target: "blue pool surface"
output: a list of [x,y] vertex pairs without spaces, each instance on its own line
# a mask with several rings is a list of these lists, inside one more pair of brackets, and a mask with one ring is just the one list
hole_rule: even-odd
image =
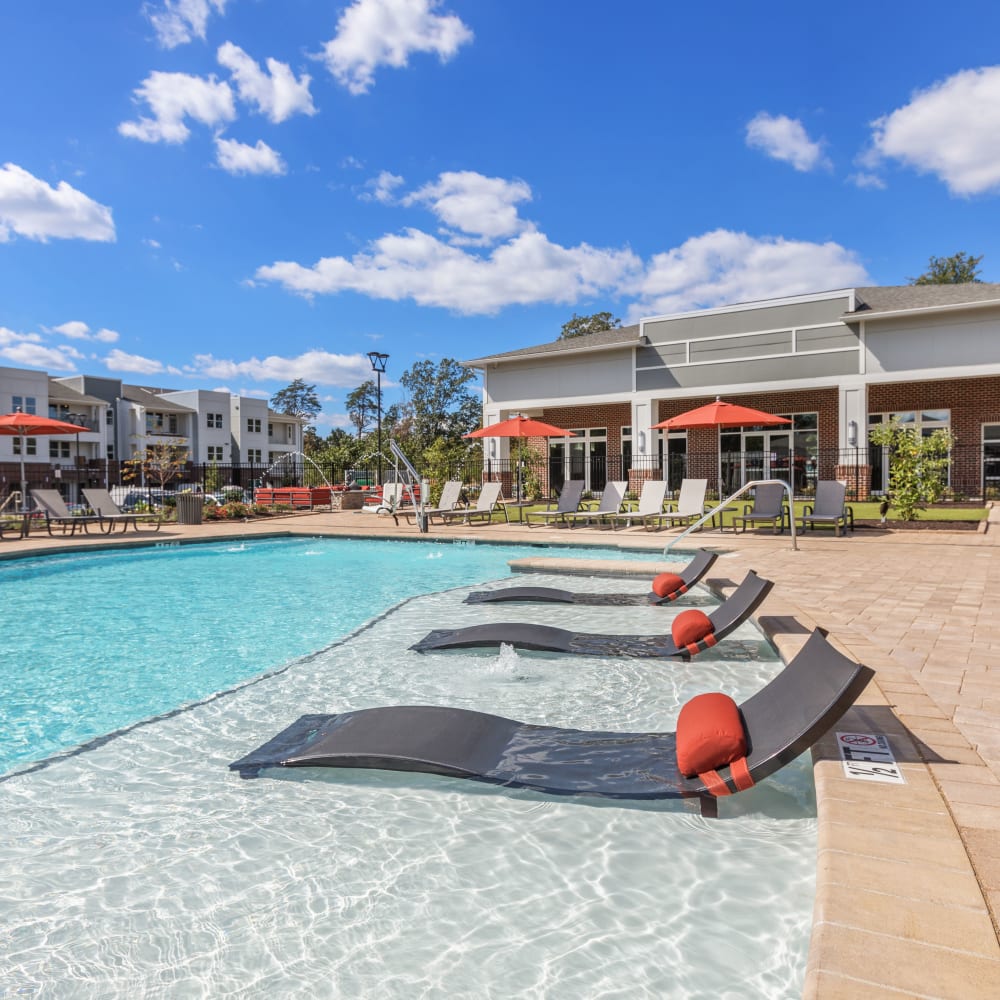
[[20,762],[36,760],[229,687],[326,646],[407,597],[507,576],[509,560],[531,554],[657,560],[658,553],[602,548],[500,546],[475,543],[437,543],[317,538],[282,539],[190,545],[165,545],[92,553],[63,554],[0,562],[0,599],[5,623],[0,636],[0,774]]

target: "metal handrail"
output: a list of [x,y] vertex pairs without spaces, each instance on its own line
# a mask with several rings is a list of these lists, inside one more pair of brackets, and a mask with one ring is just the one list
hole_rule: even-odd
[[780,480],[771,479],[751,481],[745,484],[731,496],[721,502],[714,508],[688,527],[665,547],[664,555],[669,554],[673,546],[724,509],[734,500],[752,488],[762,485],[781,485],[788,499],[790,529],[793,552],[798,550],[795,527],[794,498],[791,488],[787,482]]

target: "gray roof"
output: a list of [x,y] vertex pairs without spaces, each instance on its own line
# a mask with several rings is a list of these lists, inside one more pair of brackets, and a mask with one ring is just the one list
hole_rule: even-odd
[[876,313],[935,308],[965,304],[974,304],[1000,300],[1000,283],[970,282],[958,284],[944,284],[889,286],[856,288],[856,313],[872,314]]
[[197,412],[191,408],[167,400],[145,389],[132,385],[122,385],[123,398],[131,402],[138,403],[148,410],[165,413],[187,414]]
[[107,402],[102,399],[82,393],[60,381],[50,377],[48,395],[49,400],[54,402],[67,403],[78,405],[97,405],[106,406]]
[[565,338],[550,342],[475,359],[463,363],[471,367],[481,367],[487,362],[530,357],[534,355],[553,354],[636,344],[639,336],[638,324],[597,333]]

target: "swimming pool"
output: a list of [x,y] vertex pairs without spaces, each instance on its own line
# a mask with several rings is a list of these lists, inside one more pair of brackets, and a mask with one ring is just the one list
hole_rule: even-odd
[[[449,704],[541,723],[593,728],[672,729],[679,705],[699,691],[722,688],[741,701],[780,669],[749,624],[692,664],[515,654],[413,654],[406,647],[432,626],[514,617],[591,630],[659,631],[674,609],[630,608],[626,625],[619,609],[510,607],[503,610],[461,605],[465,588],[411,599],[344,639],[229,693],[0,783],[0,898],[15,901],[5,922],[0,992],[75,997],[219,997],[538,998],[784,997],[800,994],[814,887],[815,828],[811,771],[804,760],[722,805],[722,821],[703,821],[691,804],[567,800],[429,775],[304,769],[241,782],[226,766],[301,714],[396,704]],[[578,579],[573,589],[608,590],[608,580]],[[614,589],[644,591],[644,582],[614,581]]]

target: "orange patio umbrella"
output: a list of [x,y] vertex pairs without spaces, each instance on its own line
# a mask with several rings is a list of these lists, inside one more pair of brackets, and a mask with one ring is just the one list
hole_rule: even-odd
[[11,413],[0,415],[0,435],[9,436],[17,436],[21,437],[20,460],[20,469],[22,504],[22,514],[28,511],[24,458],[26,437],[74,434],[88,431],[89,428],[39,415],[27,414],[17,411]]
[[[476,438],[501,437],[523,439],[530,437],[571,437],[576,436],[575,432],[557,427],[542,421],[520,415],[516,415],[508,419],[464,435],[465,438]],[[518,476],[516,487],[516,499],[520,501],[520,476]]]
[[695,428],[761,426],[773,426],[791,424],[789,419],[752,408],[723,401],[719,397],[713,402],[652,425],[652,429],[668,429],[679,430]]

